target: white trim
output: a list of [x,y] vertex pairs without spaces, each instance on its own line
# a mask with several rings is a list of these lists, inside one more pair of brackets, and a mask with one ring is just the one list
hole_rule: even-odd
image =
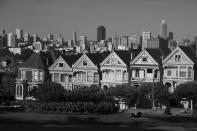
[[[124,64],[124,61],[114,52],[116,51],[112,51],[100,64],[100,66],[104,66],[104,65],[114,54],[121,63],[120,67],[121,66],[127,66],[125,62]],[[116,64],[115,66],[117,66]]]
[[[150,59],[153,63],[153,64],[158,65],[160,63],[157,63],[154,59],[146,50],[142,50],[130,63],[130,65],[134,64],[135,66],[135,62],[138,60],[140,60],[138,59],[142,57],[141,56],[145,53]],[[145,63],[144,65],[146,65]],[[142,64],[143,66],[143,63]]]

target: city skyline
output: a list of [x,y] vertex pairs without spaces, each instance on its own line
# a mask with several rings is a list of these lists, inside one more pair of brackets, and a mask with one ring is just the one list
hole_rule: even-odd
[[197,35],[197,29],[193,27],[195,27],[195,23],[197,23],[197,18],[194,17],[197,10],[197,2],[194,0],[171,0],[164,1],[158,0],[130,0],[132,1],[126,0],[121,1],[115,0],[98,1],[94,0],[85,0],[81,1],[77,0],[73,1],[69,0],[65,1],[61,0],[56,1],[48,0],[10,0],[8,1],[4,0],[0,0],[0,14],[1,20],[0,25],[0,29],[5,29],[7,33],[11,32],[15,33],[15,29],[19,28],[24,30],[24,33],[28,32],[31,34],[37,34],[45,37],[49,33],[56,34],[62,33],[63,37],[67,40],[71,40],[73,36],[73,29],[76,28],[77,33],[77,37],[81,36],[87,36],[91,40],[96,40],[97,34],[97,27],[101,25],[106,26],[106,38],[111,37],[115,35],[115,31],[119,36],[127,35],[142,34],[143,31],[150,31],[154,35],[160,35],[160,21],[165,20],[168,25],[168,32],[174,32],[174,36],[175,40],[180,40],[187,37],[192,38]]

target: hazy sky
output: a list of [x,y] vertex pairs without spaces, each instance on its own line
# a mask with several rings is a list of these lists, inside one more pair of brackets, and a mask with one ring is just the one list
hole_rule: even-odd
[[97,27],[101,25],[105,26],[107,29],[107,37],[111,37],[116,31],[118,35],[124,35],[139,34],[143,31],[150,31],[155,35],[160,33],[160,20],[165,19],[168,25],[168,31],[173,31],[176,40],[181,40],[182,38],[189,37],[197,36],[197,0],[0,0],[0,29],[6,29],[7,32],[15,32],[15,28],[20,28],[24,30],[24,32],[28,32],[32,34],[36,33],[42,36],[48,33],[58,34],[60,31],[66,40],[72,39],[72,35],[75,25],[77,28],[77,35],[85,35],[89,37],[87,39],[96,40],[97,32]]

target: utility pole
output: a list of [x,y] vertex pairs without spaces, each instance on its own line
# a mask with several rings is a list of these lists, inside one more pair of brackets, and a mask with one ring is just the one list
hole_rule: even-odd
[[153,79],[152,92],[152,108],[154,111],[155,107],[154,94],[154,69],[153,71]]

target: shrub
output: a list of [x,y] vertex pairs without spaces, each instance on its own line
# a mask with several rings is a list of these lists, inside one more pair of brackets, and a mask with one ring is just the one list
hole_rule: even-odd
[[171,115],[171,108],[170,107],[166,107],[165,112],[164,110],[164,114],[169,115]]
[[35,97],[36,98],[40,101],[45,102],[62,102],[64,97],[64,89],[61,84],[56,83],[52,82],[44,82],[46,83],[42,83],[38,85],[38,88],[34,88],[32,91],[32,95],[33,93]]

